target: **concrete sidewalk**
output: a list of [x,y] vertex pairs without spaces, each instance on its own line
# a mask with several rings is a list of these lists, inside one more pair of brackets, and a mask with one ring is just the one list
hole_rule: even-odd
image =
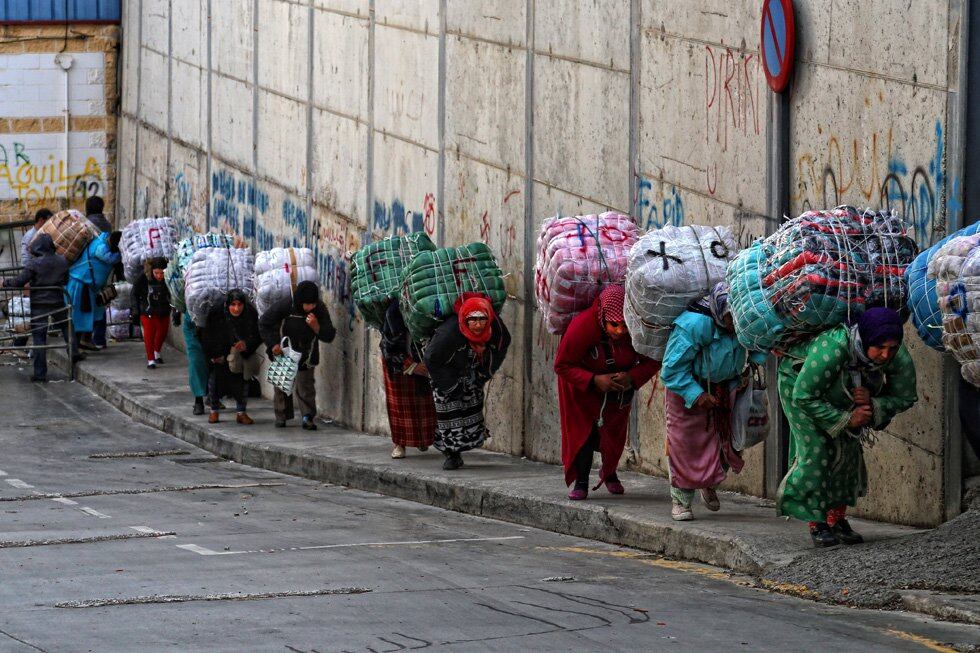
[[[568,501],[560,467],[484,451],[467,452],[465,468],[450,473],[441,469],[442,455],[432,450],[424,454],[410,449],[407,459],[391,460],[389,440],[322,423],[316,432],[301,431],[296,420],[287,429],[275,429],[270,400],[252,400],[248,412],[257,422],[249,427],[234,424],[234,410],[225,411],[220,425],[208,425],[206,416],[192,416],[183,356],[171,350],[167,364],[153,371],[145,368],[141,343],[114,343],[109,349],[91,356],[76,368],[77,379],[132,418],[239,463],[401,498],[466,513],[635,548],[670,557],[706,563],[757,576],[774,589],[819,598],[836,599],[816,594],[803,585],[766,581],[789,569],[814,563],[813,558],[831,553],[813,549],[804,524],[776,517],[771,501],[722,492],[722,511],[713,514],[696,503],[694,522],[674,522],[670,517],[669,487],[665,479],[630,473],[620,474],[628,494],[616,497],[600,488],[585,502]],[[922,532],[908,527],[854,519],[852,523],[867,538],[869,548]],[[919,594],[906,606],[921,612],[929,602]],[[64,366],[64,355],[52,357]]]

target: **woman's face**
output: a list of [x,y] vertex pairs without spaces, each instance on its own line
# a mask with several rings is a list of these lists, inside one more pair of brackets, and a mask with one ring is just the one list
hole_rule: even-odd
[[896,340],[889,340],[876,346],[868,346],[866,352],[869,359],[877,365],[883,365],[889,363],[895,356],[900,345],[900,342]]
[[604,325],[606,333],[611,340],[618,341],[624,339],[629,335],[627,325],[622,321],[605,321]]
[[486,330],[488,323],[488,317],[469,317],[465,320],[469,329],[474,335],[479,336]]
[[164,281],[164,270],[162,269],[154,268],[152,271],[153,278],[157,281]]
[[242,313],[244,309],[244,303],[239,300],[233,300],[228,306],[229,313],[234,317],[239,317]]

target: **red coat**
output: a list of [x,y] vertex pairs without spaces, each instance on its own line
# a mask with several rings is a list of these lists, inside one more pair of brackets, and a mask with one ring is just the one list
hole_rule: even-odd
[[603,331],[599,324],[597,304],[573,318],[559,345],[554,367],[558,380],[559,407],[562,436],[562,458],[567,486],[575,481],[574,459],[588,439],[602,412],[603,424],[599,429],[602,460],[599,484],[617,469],[626,441],[631,405],[631,401],[620,393],[610,393],[603,411],[603,394],[596,389],[592,381],[595,375],[621,371],[629,372],[635,390],[648,382],[660,370],[660,363],[637,353],[628,338],[619,342],[609,341],[616,369],[609,370],[606,363],[606,351],[602,344]]

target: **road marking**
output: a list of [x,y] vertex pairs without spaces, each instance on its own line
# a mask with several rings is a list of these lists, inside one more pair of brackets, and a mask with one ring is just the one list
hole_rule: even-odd
[[5,471],[1,470],[0,471],[0,477],[8,476],[7,475],[7,473]]
[[955,653],[956,649],[949,647],[929,638],[899,630],[889,629],[884,631],[898,638],[919,644],[924,647],[930,650],[936,651],[940,653]]
[[713,579],[741,585],[735,572],[725,572],[705,564],[686,562],[653,557],[649,554],[629,551],[597,549],[582,547],[570,546],[566,547],[536,547],[540,550],[607,556],[619,558],[632,559],[642,564],[678,571],[700,575]]
[[83,512],[101,519],[105,519],[112,518],[108,515],[100,512],[92,508],[85,506],[78,508]]
[[[161,532],[148,526],[130,526],[129,528],[137,532],[147,534],[154,534]],[[172,533],[166,533],[161,535],[157,535],[158,539],[176,539],[176,535]]]
[[77,506],[78,502],[62,497],[57,497],[52,499],[52,501],[60,503],[65,505],[72,506]]
[[244,601],[280,598],[362,594],[372,592],[370,588],[356,587],[343,587],[339,588],[312,590],[296,590],[276,592],[252,593],[232,593],[201,595],[174,595],[140,596],[128,598],[98,599],[93,600],[64,602],[55,604],[56,608],[92,608],[127,605],[173,603],[178,603],[198,601]]
[[21,489],[28,489],[35,487],[19,479],[15,478],[10,478],[8,479],[4,479],[7,483],[14,487]]
[[412,545],[483,542],[525,539],[524,536],[508,536],[506,537],[471,538],[464,538],[437,540],[428,540],[356,543],[335,544],[282,548],[251,550],[216,551],[194,544],[186,544],[176,545],[177,547],[206,556],[217,555],[253,554],[264,553],[268,554],[273,553],[341,548],[365,547],[405,546]]
[[[169,486],[154,488],[128,488],[112,490],[94,490],[65,493],[47,493],[35,492],[31,495],[25,495],[13,497],[0,497],[0,502],[12,502],[45,499],[52,499],[58,497],[67,497],[78,498],[95,496],[132,495],[165,492],[191,491],[217,489],[238,489],[264,487],[276,487],[286,485],[282,482],[256,482],[254,483],[228,484],[205,484],[186,486]],[[18,479],[8,479],[8,483]]]
[[17,541],[5,540],[0,540],[0,549],[69,544],[81,544],[133,539],[154,538],[176,534],[172,532],[132,533],[126,533],[106,535],[75,538],[64,538],[45,540],[23,540]]

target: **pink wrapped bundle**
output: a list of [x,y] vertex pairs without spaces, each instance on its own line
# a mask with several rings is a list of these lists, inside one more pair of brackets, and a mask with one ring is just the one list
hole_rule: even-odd
[[639,230],[632,218],[616,213],[609,212],[599,215],[553,218],[544,221],[537,243],[537,256],[535,272],[535,294],[549,332],[562,335],[575,315],[591,306],[602,287],[609,283],[623,283],[627,268],[629,250],[639,237]]

